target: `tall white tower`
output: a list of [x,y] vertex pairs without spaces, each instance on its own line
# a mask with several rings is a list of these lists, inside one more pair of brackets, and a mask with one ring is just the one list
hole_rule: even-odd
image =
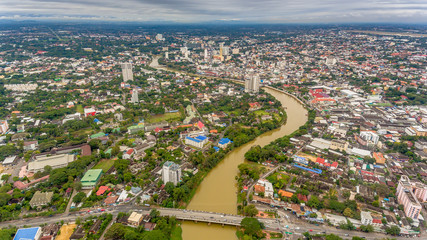
[[245,80],[245,92],[250,93],[258,93],[259,91],[259,89],[260,79],[258,74],[250,74]]
[[123,81],[126,82],[130,80],[133,81],[133,79],[132,64],[130,63],[122,63],[121,65],[122,69]]
[[207,60],[208,58],[208,51],[205,47],[204,52],[204,59]]
[[134,104],[139,102],[138,93],[138,91],[135,87],[132,91],[131,103],[135,103]]
[[169,53],[167,52],[165,52],[165,59],[169,59]]

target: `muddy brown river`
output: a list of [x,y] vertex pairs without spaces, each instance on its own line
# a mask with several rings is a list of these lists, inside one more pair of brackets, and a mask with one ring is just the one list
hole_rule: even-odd
[[[296,130],[307,121],[307,111],[299,102],[292,97],[275,90],[263,88],[281,102],[287,113],[287,122],[278,129],[267,132],[258,137],[252,141],[230,152],[205,178],[198,188],[187,209],[207,211],[230,214],[237,214],[237,189],[235,177],[238,171],[238,165],[244,162],[244,155],[252,146],[256,145],[265,146],[276,139],[290,134]],[[208,226],[206,223],[183,222],[182,226],[183,230],[183,240],[220,240],[237,239],[235,232],[237,228],[229,226],[224,227],[214,224]]]

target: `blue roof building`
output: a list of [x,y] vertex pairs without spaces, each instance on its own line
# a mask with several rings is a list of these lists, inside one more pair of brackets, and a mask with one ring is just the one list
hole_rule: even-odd
[[317,174],[321,174],[322,172],[322,170],[320,169],[313,168],[313,169],[305,167],[295,164],[293,164],[293,166],[301,169],[307,171]]
[[199,148],[202,148],[204,144],[208,142],[208,138],[206,136],[200,135],[196,137],[191,137],[187,136],[185,139],[185,143],[192,146]]
[[219,140],[218,145],[220,148],[225,148],[231,143],[233,142],[229,139],[227,138],[223,138]]
[[215,146],[213,147],[216,152],[217,152],[221,149],[220,148]]
[[30,228],[18,229],[18,230],[13,239],[14,240],[38,240],[41,236],[41,228],[39,227],[32,227],[34,228]]

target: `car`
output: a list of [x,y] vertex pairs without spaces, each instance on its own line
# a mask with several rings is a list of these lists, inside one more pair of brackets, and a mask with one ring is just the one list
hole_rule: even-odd
[[294,228],[297,230],[298,230],[301,228],[299,227]]
[[309,229],[309,232],[313,232],[313,230],[311,229]]
[[350,235],[346,233],[345,236],[349,236]]

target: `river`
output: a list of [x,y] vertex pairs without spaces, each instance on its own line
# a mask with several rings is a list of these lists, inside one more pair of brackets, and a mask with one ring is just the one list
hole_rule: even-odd
[[[287,113],[287,122],[278,129],[267,132],[258,137],[252,141],[232,151],[207,175],[198,188],[187,209],[209,211],[230,214],[237,214],[237,189],[235,177],[238,171],[237,166],[244,162],[244,155],[252,146],[256,145],[265,146],[276,139],[290,134],[296,130],[307,121],[307,112],[301,104],[293,98],[285,94],[275,90],[264,88],[264,90],[272,95],[282,103]],[[183,240],[220,240],[237,239],[235,233],[237,228],[233,227],[224,227],[217,225],[208,225],[204,223],[183,222],[182,226],[183,230]]]

